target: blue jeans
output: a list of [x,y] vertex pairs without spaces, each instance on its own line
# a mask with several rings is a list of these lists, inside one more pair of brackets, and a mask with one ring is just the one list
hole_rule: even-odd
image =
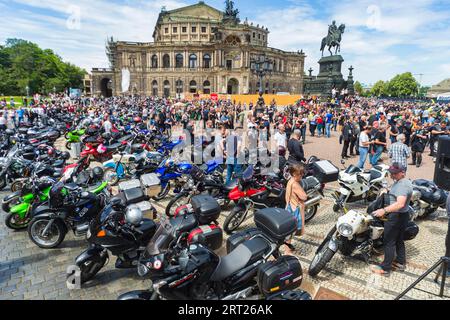
[[[236,159],[234,159],[234,163],[230,163],[227,159],[227,171],[226,184],[228,184],[231,182],[233,175],[233,173],[239,174],[241,172],[242,166],[243,165],[236,163],[239,161]],[[232,160],[230,161],[232,162],[233,162]]]
[[381,157],[382,153],[384,149],[384,147],[382,146],[376,146],[375,149],[375,154],[372,155],[371,153],[369,156],[370,162],[372,166],[376,166],[377,165],[379,160]]
[[359,159],[358,168],[363,169],[364,169],[366,160],[368,155],[369,148],[367,147],[359,147],[360,158]]
[[328,139],[329,138],[331,137],[331,127],[332,123],[326,123],[325,127],[326,131],[326,135]]

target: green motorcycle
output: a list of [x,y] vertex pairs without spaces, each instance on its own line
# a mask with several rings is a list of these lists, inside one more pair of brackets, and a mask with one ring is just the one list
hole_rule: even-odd
[[[51,191],[52,185],[57,182],[50,178],[43,178],[38,180],[33,179],[30,187],[25,188],[18,192],[4,198],[2,204],[2,208],[7,214],[5,221],[7,227],[14,230],[19,230],[27,228],[32,217],[31,214],[36,207],[48,200],[50,189]],[[88,191],[97,195],[103,194],[108,199],[110,195],[107,189],[108,183],[103,181],[102,184],[87,188]],[[64,188],[63,193],[67,192]]]
[[80,143],[81,141],[81,137],[85,135],[86,131],[87,130],[82,129],[78,129],[78,130],[71,131],[66,133],[65,136],[66,140],[66,146],[67,150],[71,150],[71,144],[74,143]]

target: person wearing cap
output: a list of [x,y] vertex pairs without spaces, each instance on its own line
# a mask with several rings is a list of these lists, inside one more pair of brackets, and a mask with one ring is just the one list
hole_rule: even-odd
[[384,260],[382,264],[372,268],[372,272],[379,275],[387,276],[394,268],[399,271],[405,271],[406,267],[406,250],[404,240],[404,235],[409,219],[409,204],[413,191],[413,186],[410,180],[406,178],[406,167],[399,163],[395,163],[388,169],[394,182],[394,183],[388,195],[395,197],[396,201],[387,207],[377,210],[372,213],[373,216],[382,219],[388,219],[384,223],[384,236],[383,240],[384,246]]

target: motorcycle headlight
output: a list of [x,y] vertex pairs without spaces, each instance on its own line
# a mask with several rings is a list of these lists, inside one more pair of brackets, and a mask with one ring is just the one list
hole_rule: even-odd
[[338,231],[341,235],[345,237],[349,237],[353,235],[353,227],[351,225],[344,223],[345,224],[341,224],[338,228]]

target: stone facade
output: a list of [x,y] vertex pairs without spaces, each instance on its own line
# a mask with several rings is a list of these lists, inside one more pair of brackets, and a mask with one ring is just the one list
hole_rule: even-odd
[[450,78],[449,78],[433,86],[432,86],[430,90],[428,90],[427,96],[431,98],[435,98],[441,95],[446,95],[450,94]]
[[[266,93],[287,92],[291,94],[303,94],[304,65],[305,57],[304,52],[288,52],[268,47],[269,29],[252,23],[232,21],[226,17],[224,13],[209,6],[202,1],[197,4],[170,11],[163,10],[160,14],[153,34],[154,42],[150,43],[127,42],[110,40],[107,46],[107,51],[111,64],[111,69],[92,69],[93,84],[92,91],[94,95],[123,94],[139,94],[176,97],[185,93],[253,94],[259,91],[259,79],[250,71],[250,62],[252,58],[264,54],[274,62],[273,72],[264,79],[263,88]],[[122,78],[123,70],[130,70],[130,83],[127,92],[122,92]],[[107,83],[113,91],[108,92]]]

